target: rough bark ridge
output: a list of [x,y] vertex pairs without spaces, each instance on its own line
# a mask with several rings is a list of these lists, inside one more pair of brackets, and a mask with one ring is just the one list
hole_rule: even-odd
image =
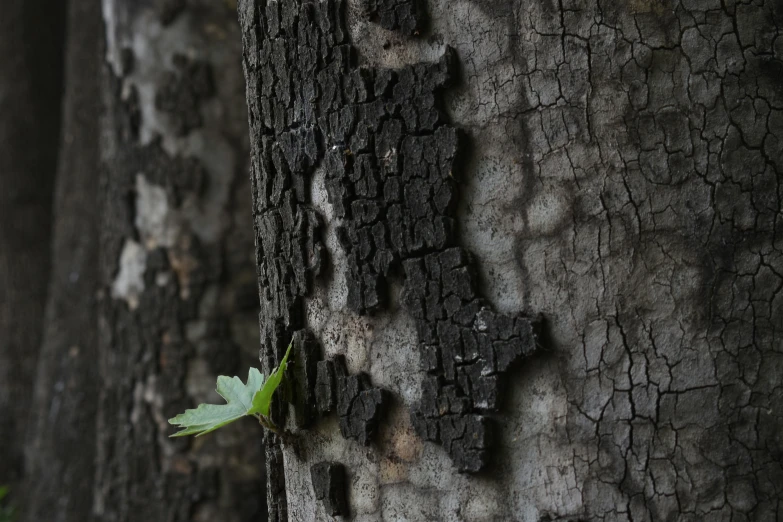
[[103,207],[100,250],[102,296],[99,304],[100,374],[103,379],[99,402],[94,516],[103,521],[245,521],[265,519],[261,494],[263,466],[259,430],[251,424],[233,426],[200,440],[169,439],[168,418],[200,402],[219,402],[214,390],[216,375],[246,372],[258,347],[251,229],[240,226],[249,216],[244,170],[247,152],[242,79],[238,61],[239,41],[233,8],[215,1],[190,1],[173,10],[170,2],[103,1],[106,26],[108,84],[105,89],[108,115],[101,146],[107,168],[100,195]]
[[[304,463],[288,450],[275,452],[289,484],[276,514],[289,507],[292,520],[313,520],[325,516],[310,483],[310,464],[337,460],[347,465],[350,510],[356,519],[463,520],[765,520],[780,517],[782,386],[783,270],[781,222],[783,151],[783,14],[780,2],[691,0],[667,4],[655,2],[431,0],[429,32],[420,39],[405,39],[364,21],[352,3],[343,27],[336,3],[241,2],[252,143],[262,288],[268,302],[262,321],[271,356],[278,356],[292,330],[311,327],[329,355],[345,351],[350,371],[367,370],[374,385],[387,387],[411,406],[425,387],[417,381],[414,327],[421,332],[421,321],[397,313],[398,290],[392,283],[388,297],[372,291],[385,286],[384,259],[362,245],[377,245],[364,220],[388,222],[391,205],[370,195],[385,181],[371,172],[384,167],[374,134],[369,169],[364,168],[361,123],[374,115],[350,110],[362,96],[377,100],[379,70],[416,70],[453,47],[462,67],[460,81],[444,93],[443,104],[454,124],[468,133],[471,153],[462,160],[462,196],[456,206],[460,241],[481,260],[476,265],[490,301],[507,314],[519,309],[540,311],[550,319],[552,346],[559,358],[533,361],[512,384],[496,440],[502,454],[491,476],[466,477],[453,474],[441,451],[412,437],[404,410],[393,409],[376,446],[368,452],[330,436],[337,428],[325,420],[315,428],[327,440],[311,444]],[[311,204],[327,217],[323,235],[335,268],[321,285],[295,287],[290,281],[304,281],[317,241],[294,227],[297,215],[312,215]],[[441,173],[442,140],[427,155],[427,174]],[[404,106],[417,116],[435,89],[426,88],[422,98]],[[410,255],[392,243],[390,228],[384,238],[393,256]],[[431,125],[445,134],[450,127],[438,119]],[[337,71],[320,70],[325,55]],[[373,318],[355,315],[379,307]],[[362,71],[376,71],[365,84]]]
[[97,398],[101,381],[98,371],[97,318],[96,293],[98,289],[98,235],[100,219],[99,186],[102,55],[103,27],[99,0],[69,0],[66,20],[67,26],[65,93],[63,101],[63,122],[54,207],[51,274],[42,343],[35,378],[35,393],[26,445],[26,477],[24,510],[19,520],[33,522],[45,520],[64,522],[83,522],[91,520],[93,492]]
[[51,206],[57,158],[62,83],[63,5],[61,1],[48,1],[33,10],[25,0],[12,0],[3,4],[0,20],[0,162],[0,442],[0,482],[15,489],[23,474],[23,450],[33,392],[33,383],[41,337],[49,269],[49,243],[51,223]]
[[[427,381],[423,405],[416,415],[418,432],[428,440],[443,442],[461,470],[479,471],[486,463],[486,419],[471,412],[497,408],[497,374],[506,370],[518,357],[531,354],[536,345],[529,320],[497,316],[477,297],[469,259],[463,250],[450,247],[454,243],[452,213],[454,206],[453,165],[458,143],[456,130],[444,124],[435,104],[435,92],[449,80],[450,54],[438,64],[409,67],[398,71],[357,68],[353,48],[340,37],[345,33],[341,2],[318,4],[260,7],[258,26],[245,27],[258,41],[258,47],[245,49],[256,63],[247,67],[250,85],[251,123],[258,122],[260,168],[254,171],[261,287],[268,296],[270,282],[281,290],[270,301],[301,306],[296,298],[307,295],[308,286],[301,282],[292,293],[286,283],[288,269],[280,255],[289,253],[274,244],[279,238],[294,235],[299,207],[306,208],[308,182],[314,167],[324,158],[327,190],[337,218],[345,223],[338,233],[348,257],[348,307],[359,314],[371,313],[385,307],[386,276],[404,262],[407,281],[403,299],[410,314],[418,320],[424,369],[435,375]],[[295,259],[306,259],[318,248],[304,241],[291,241]],[[305,262],[294,264],[293,279],[305,281],[308,267]],[[277,322],[275,317],[262,317],[262,324]],[[290,315],[285,325],[290,332]]]
[[387,390],[372,386],[369,375],[363,372],[349,376],[344,357],[340,355],[334,358],[318,362],[318,368],[315,381],[314,394],[319,413],[324,415],[334,412],[338,415],[340,431],[344,438],[354,440],[367,447],[374,438],[388,405],[390,398]]
[[[386,293],[390,276],[404,267],[403,305],[416,321],[423,369],[429,373],[413,420],[420,437],[443,444],[461,471],[479,471],[489,463],[490,419],[483,414],[498,409],[499,376],[521,357],[533,354],[537,342],[529,319],[498,314],[478,295],[472,263],[467,253],[457,246],[453,216],[456,206],[454,165],[459,147],[458,131],[446,124],[437,104],[438,94],[451,78],[454,58],[448,49],[441,60],[393,70],[358,66],[355,50],[347,39],[343,1],[311,3],[244,2],[240,6],[253,152],[253,173],[263,337],[268,349],[261,357],[272,367],[293,332],[308,325],[303,316],[303,298],[310,294],[312,276],[320,270],[321,251],[311,199],[311,186],[316,167],[324,167],[326,188],[335,219],[342,224],[336,232],[347,258],[347,308],[357,314],[373,314],[388,308]],[[368,444],[383,393],[373,392],[361,377],[339,375],[336,401],[342,434]],[[285,518],[280,490],[268,499],[281,505],[275,517]],[[335,381],[335,377],[323,377],[320,382]],[[268,472],[282,477],[281,470]]]

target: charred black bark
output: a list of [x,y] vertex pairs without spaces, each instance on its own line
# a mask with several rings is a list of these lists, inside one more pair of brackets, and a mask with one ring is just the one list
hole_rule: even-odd
[[349,514],[346,497],[346,475],[345,468],[341,463],[327,462],[322,462],[311,466],[311,477],[316,497],[319,501],[323,502],[327,513],[331,516],[346,516]]
[[355,440],[365,446],[369,446],[376,433],[384,412],[388,409],[390,398],[387,390],[372,386],[369,376],[363,372],[353,375],[348,374],[344,357],[340,355],[328,360],[318,362],[315,401],[321,414],[337,413],[342,437]]

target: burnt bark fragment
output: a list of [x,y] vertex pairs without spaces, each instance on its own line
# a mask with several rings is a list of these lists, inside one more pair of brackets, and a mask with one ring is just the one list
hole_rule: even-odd
[[[445,123],[436,103],[438,92],[451,81],[454,59],[453,53],[448,51],[438,63],[417,65],[384,74],[376,70],[364,71],[363,78],[376,76],[376,90],[360,108],[358,121],[350,123],[357,137],[350,150],[336,144],[324,152],[329,200],[343,221],[337,236],[348,257],[348,306],[360,314],[371,314],[386,307],[387,276],[393,266],[402,265],[406,277],[401,302],[415,320],[420,335],[422,370],[442,376],[454,404],[445,410],[458,416],[497,410],[500,380],[495,375],[507,371],[517,361],[532,354],[538,345],[530,319],[520,315],[514,317],[495,313],[477,292],[476,277],[471,256],[458,243],[453,233],[456,196],[455,167],[460,146],[460,132]],[[445,445],[461,471],[479,471],[487,463],[486,450],[478,454],[466,445],[461,437],[451,437]],[[415,425],[438,424],[443,413],[439,410],[417,410],[427,421],[418,419]],[[379,101],[386,110],[386,120],[381,124],[366,107]],[[438,431],[433,425],[418,432],[427,440],[438,441],[429,435]]]
[[295,423],[298,429],[307,429],[316,420],[318,411],[317,388],[318,384],[317,379],[321,355],[319,346],[313,335],[300,330],[294,335],[293,342],[295,351],[294,362],[292,366],[292,394],[291,401],[294,405]]
[[391,398],[388,391],[372,386],[368,375],[362,372],[349,376],[346,367],[345,359],[341,354],[333,358],[318,363],[317,376],[316,401],[319,411],[323,415],[333,411],[337,413],[341,433],[344,438],[355,440],[365,446],[370,444]]
[[317,500],[321,501],[327,514],[333,516],[347,516],[349,513],[346,495],[347,491],[347,481],[345,468],[342,464],[333,462],[321,462],[311,467],[311,479]]
[[336,388],[335,364],[333,358],[328,360],[318,361],[317,366],[316,401],[319,413],[323,415],[330,413],[336,409]]
[[288,510],[287,503],[285,474],[280,472],[284,467],[283,453],[281,447],[281,442],[278,437],[270,432],[265,432],[263,441],[265,457],[266,485],[266,492],[267,514],[268,520],[273,520],[284,521],[288,520]]
[[422,0],[362,0],[366,14],[384,28],[390,30],[397,30],[405,34],[417,34],[423,27],[425,20],[425,13],[422,5]]
[[499,410],[500,375],[509,370],[516,362],[532,355],[538,348],[535,322],[522,315],[514,317],[494,312],[477,294],[470,256],[462,248],[449,248],[440,253],[406,260],[403,264],[407,276],[402,300],[404,307],[416,320],[418,330],[426,336],[421,348],[421,366],[431,377],[425,380],[421,401],[411,416],[418,435],[426,440],[443,443],[460,471],[478,472],[488,464],[488,446],[481,442],[481,449],[471,446],[470,440],[462,436],[463,417],[473,426],[481,426],[481,441],[491,421],[483,414]]

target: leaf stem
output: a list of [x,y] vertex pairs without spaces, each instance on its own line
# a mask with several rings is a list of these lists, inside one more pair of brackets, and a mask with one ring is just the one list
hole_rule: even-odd
[[282,438],[283,434],[274,422],[270,419],[260,414],[256,414],[260,424],[265,428],[271,431]]

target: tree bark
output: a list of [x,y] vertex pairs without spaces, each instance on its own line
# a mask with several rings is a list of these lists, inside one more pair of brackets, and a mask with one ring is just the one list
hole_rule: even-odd
[[99,196],[101,96],[103,26],[99,0],[70,0],[65,19],[67,30],[65,88],[60,152],[53,213],[51,277],[45,318],[43,322],[43,337],[35,379],[35,394],[26,450],[26,483],[23,491],[25,503],[20,520],[32,522],[47,520],[63,522],[84,522],[92,520],[93,488],[97,399],[101,381],[98,368],[97,309],[96,294],[100,288],[98,274],[98,239],[100,220]]
[[104,88],[108,114],[101,142],[102,159],[107,167],[100,186],[102,221],[99,255],[101,294],[98,307],[99,373],[102,379],[98,403],[96,476],[94,486],[94,517],[102,521],[237,521],[263,520],[262,484],[263,464],[258,426],[239,423],[202,440],[169,439],[174,430],[166,420],[200,402],[219,402],[214,390],[216,375],[246,373],[258,346],[250,227],[237,226],[249,216],[245,169],[247,149],[242,77],[239,68],[239,36],[233,6],[213,1],[159,1],[103,0],[109,84]]
[[780,516],[783,316],[782,197],[783,135],[783,8],[773,0],[744,3],[692,0],[676,4],[653,2],[429,0],[426,7],[415,0],[240,0],[239,5],[250,128],[256,249],[261,303],[262,364],[274,368],[292,337],[297,345],[291,407],[279,400],[274,415],[294,437],[266,436],[269,520],[322,520],[345,513],[357,520],[772,520]]
[[16,488],[24,473],[23,445],[33,394],[33,382],[41,334],[49,269],[49,245],[52,195],[56,167],[62,82],[62,2],[52,1],[34,7],[22,0],[4,2],[0,19],[0,149],[0,420],[0,484]]

